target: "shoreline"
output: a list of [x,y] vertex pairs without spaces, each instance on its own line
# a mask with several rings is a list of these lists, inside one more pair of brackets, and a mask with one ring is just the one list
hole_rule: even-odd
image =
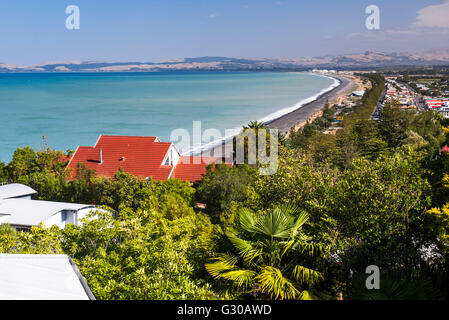
[[[323,89],[316,94],[309,97],[303,99],[291,106],[282,108],[270,113],[262,118],[255,120],[267,125],[283,117],[288,115],[293,112],[317,100],[322,96],[327,93],[329,93],[341,86],[342,82],[341,80],[331,76],[325,75],[319,75],[308,72],[296,72],[302,74],[306,74],[315,76],[328,78],[333,80],[333,84]],[[243,126],[244,126],[248,123],[242,123],[242,125],[234,128],[232,131],[233,133],[228,135],[221,139],[210,142],[193,148],[182,154],[185,155],[199,155],[205,152],[209,152],[220,147],[224,143],[226,143],[232,139],[240,133]]]
[[[319,116],[326,102],[333,103],[338,100],[343,96],[347,95],[350,90],[354,91],[357,87],[357,83],[354,81],[353,76],[331,75],[321,75],[339,82],[337,86],[325,92],[318,95],[314,100],[302,104],[299,102],[295,105],[298,107],[292,111],[285,113],[274,119],[266,121],[262,121],[270,128],[277,129],[288,137],[288,133],[291,128],[295,128],[295,131],[299,129],[308,121],[310,121]],[[217,144],[209,146],[202,146],[197,152],[193,151],[188,152],[191,155],[199,155],[207,157],[213,157],[218,152],[217,158],[225,158],[228,163],[232,159],[231,155],[227,154],[226,145],[231,142],[233,137],[239,133],[236,134],[218,141]],[[280,112],[284,109],[280,109],[276,112]],[[315,96],[313,96],[308,98],[309,99]],[[241,128],[239,128],[240,133]]]
[[314,100],[301,106],[295,110],[278,118],[266,123],[271,129],[277,129],[284,134],[288,134],[292,127],[297,131],[309,121],[311,121],[320,115],[327,100],[331,104],[336,102],[343,95],[349,94],[347,93],[356,89],[357,85],[353,79],[346,76],[336,75],[328,76],[337,80],[341,83],[331,90],[322,94]]

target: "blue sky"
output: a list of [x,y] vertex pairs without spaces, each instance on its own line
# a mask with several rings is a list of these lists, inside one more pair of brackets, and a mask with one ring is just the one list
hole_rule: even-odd
[[[284,58],[356,53],[368,50],[389,52],[418,51],[433,48],[447,47],[449,42],[449,0],[344,0],[340,1],[306,0],[151,0],[68,0],[0,0],[0,62],[14,64],[34,64],[52,61],[83,60],[108,61],[159,61],[178,58],[205,56],[223,56],[257,58]],[[380,8],[381,30],[366,30],[365,25],[365,8],[372,3]],[[65,25],[66,15],[65,10],[68,5],[78,5],[81,15],[81,30],[66,30]]]

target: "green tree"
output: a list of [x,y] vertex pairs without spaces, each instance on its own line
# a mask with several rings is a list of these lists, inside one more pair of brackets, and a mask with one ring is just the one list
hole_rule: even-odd
[[113,213],[105,212],[79,226],[70,225],[63,230],[64,238],[63,247],[65,252],[72,256],[95,296],[99,299],[165,300],[180,299],[214,299],[219,298],[202,278],[205,258],[211,247],[210,243],[213,227],[206,216],[194,213],[192,207],[184,212],[182,216],[170,219],[155,211],[142,211],[122,210],[116,218]]
[[291,146],[295,148],[304,148],[308,146],[315,136],[319,133],[318,130],[315,125],[308,122],[302,127],[302,128],[297,131],[291,130],[290,133]]
[[390,273],[380,272],[380,288],[375,290],[368,290],[366,287],[366,274],[362,274],[354,279],[350,292],[347,299],[352,300],[432,300],[439,299],[441,295],[434,288],[431,279],[425,276],[413,274],[406,274],[398,272],[388,272]]
[[62,253],[61,244],[61,233],[58,227],[45,228],[42,224],[37,227],[32,227],[30,231],[15,231],[15,229],[7,225],[0,225],[0,253],[19,254],[55,254]]
[[37,152],[29,147],[19,148],[15,150],[12,161],[8,164],[6,169],[8,174],[9,182],[29,183],[32,180],[30,176],[34,173],[50,173],[56,176],[61,176],[65,178],[67,176],[66,167],[69,158],[62,152],[51,149],[46,143],[45,138],[43,139],[43,149]]
[[331,122],[333,121],[335,112],[335,108],[331,108],[328,100],[327,100],[323,108],[322,112],[322,116],[326,121]]
[[403,140],[407,137],[406,132],[408,128],[408,124],[407,113],[399,108],[398,105],[394,103],[386,103],[382,110],[381,115],[379,122],[379,130],[383,138],[388,144],[390,148],[395,148],[399,146],[402,140]]
[[327,274],[333,273],[333,279],[347,283],[351,272],[359,269],[361,273],[373,261],[386,269],[403,268],[404,272],[419,268],[422,263],[419,247],[425,244],[422,240],[423,213],[429,205],[430,186],[423,177],[425,170],[421,169],[419,158],[413,150],[408,153],[384,154],[373,161],[362,157],[354,159],[347,168],[337,168],[328,163],[316,163],[311,155],[281,154],[277,174],[269,176],[256,176],[252,190],[256,191],[251,201],[246,200],[245,204],[254,210],[260,211],[282,204],[294,204],[310,214],[310,224],[305,226],[307,232],[323,245],[329,262],[320,269]]
[[30,232],[18,231],[6,225],[0,226],[0,253],[37,254],[66,254],[71,256],[97,299],[151,299],[215,299],[220,298],[204,280],[206,274],[204,268],[206,257],[213,251],[212,236],[215,231],[207,216],[195,213],[192,208],[187,208],[179,216],[167,218],[165,214],[155,211],[125,209],[118,213],[106,210],[98,212],[85,219],[82,225],[69,225],[61,231],[58,227],[47,228],[43,226],[33,227]]
[[210,166],[199,184],[197,191],[198,201],[206,203],[206,211],[214,223],[218,223],[222,212],[230,209],[233,202],[244,202],[247,198],[251,196],[250,183],[253,178],[257,173],[256,171],[247,165],[238,165],[231,167],[224,165],[219,165],[214,169]]
[[7,168],[8,172],[8,175],[10,182],[17,182],[21,176],[24,176],[36,171],[39,169],[36,163],[37,155],[35,151],[29,147],[25,147],[23,148],[19,148],[15,150],[13,156],[12,161],[8,164]]
[[267,127],[263,122],[255,121],[251,121],[248,125],[244,126],[243,125],[243,129],[257,129],[255,130],[263,129],[267,129]]
[[374,159],[378,156],[384,151],[385,151],[388,145],[381,137],[378,131],[376,124],[371,120],[363,119],[359,119],[352,124],[351,131],[352,139],[356,148],[361,156],[364,156],[370,159]]
[[[246,164],[256,168],[260,164],[259,153],[259,146],[263,145],[260,139],[265,136],[265,155],[269,156],[271,151],[271,140],[272,140],[270,128],[262,122],[255,121],[251,121],[247,126],[243,126],[242,130],[238,135],[233,138],[233,147],[234,161],[243,161],[237,164]],[[284,144],[286,144],[285,138],[279,131],[277,134],[277,146]],[[241,153],[243,150],[243,156]]]
[[310,291],[323,277],[322,273],[307,267],[303,263],[308,258],[313,257],[319,253],[319,247],[301,229],[308,219],[308,214],[291,207],[289,208],[276,208],[260,215],[255,214],[247,209],[239,209],[237,223],[235,229],[225,233],[234,248],[233,252],[221,254],[212,260],[213,262],[206,264],[207,271],[216,279],[222,279],[230,282],[237,295],[250,295],[257,298],[286,299],[311,299],[312,295]]
[[4,163],[0,161],[0,183],[7,182],[8,179],[6,167]]

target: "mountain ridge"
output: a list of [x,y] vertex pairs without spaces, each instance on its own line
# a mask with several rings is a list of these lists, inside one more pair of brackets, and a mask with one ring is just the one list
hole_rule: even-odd
[[13,72],[139,72],[172,71],[185,71],[206,70],[210,71],[261,70],[281,70],[285,69],[302,70],[309,70],[314,68],[341,69],[374,68],[400,66],[418,66],[449,65],[449,48],[438,48],[422,52],[388,53],[369,51],[362,53],[339,55],[330,55],[315,57],[275,59],[261,58],[257,59],[210,56],[176,59],[159,62],[120,62],[84,61],[51,62],[27,66],[14,64],[0,63],[0,72],[4,73]]

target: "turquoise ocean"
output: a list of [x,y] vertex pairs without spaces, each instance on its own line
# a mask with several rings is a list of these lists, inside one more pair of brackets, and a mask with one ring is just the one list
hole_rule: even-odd
[[301,73],[247,72],[161,72],[159,73],[52,73],[0,74],[0,161],[10,162],[15,148],[29,146],[37,150],[41,148],[43,135],[51,148],[59,150],[75,149],[80,145],[93,146],[100,134],[123,135],[158,136],[163,141],[169,141],[173,130],[179,128],[187,129],[191,134],[193,121],[201,121],[202,130],[217,129],[224,135],[226,129],[236,129],[253,120],[269,121],[290,112],[336,86],[336,80],[327,77]]

